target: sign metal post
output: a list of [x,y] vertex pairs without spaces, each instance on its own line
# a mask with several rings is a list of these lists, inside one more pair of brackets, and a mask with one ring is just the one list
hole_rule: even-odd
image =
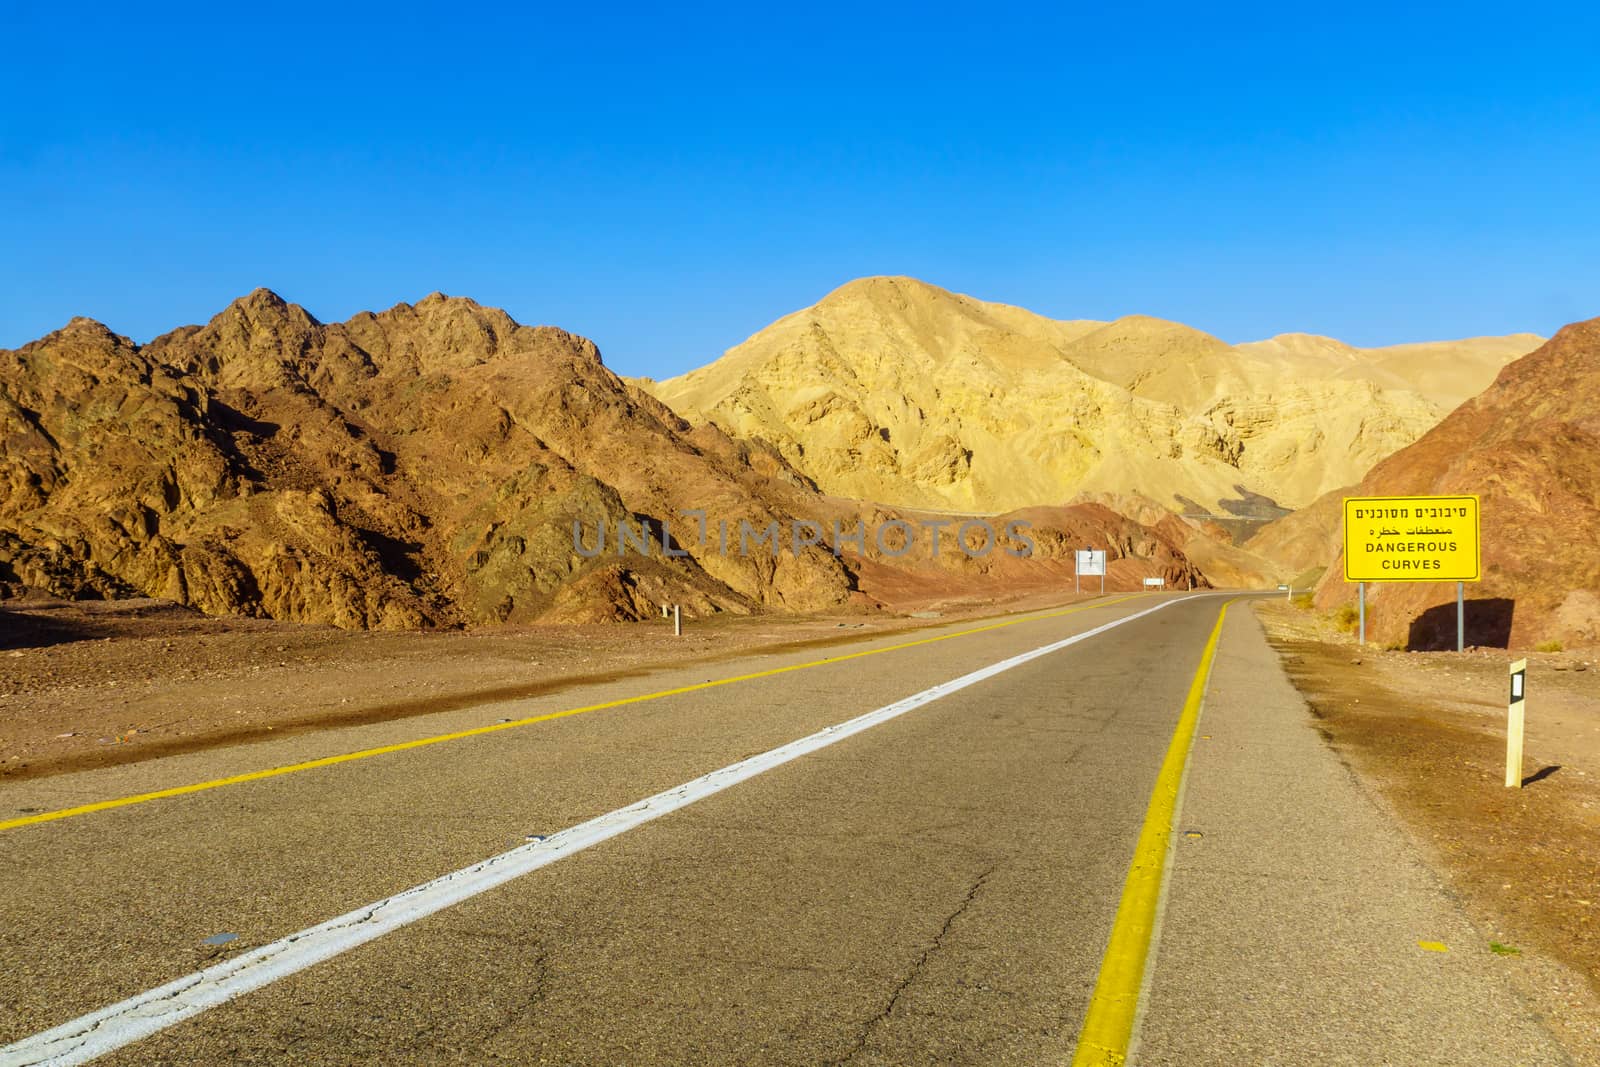
[[1075,551],[1075,593],[1081,592],[1081,577],[1099,575],[1101,596],[1105,593],[1106,551],[1086,548]]

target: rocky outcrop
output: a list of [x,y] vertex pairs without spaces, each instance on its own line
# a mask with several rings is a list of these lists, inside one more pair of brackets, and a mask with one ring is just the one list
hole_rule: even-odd
[[[503,312],[441,295],[329,325],[265,289],[238,300],[203,327],[186,327],[141,347],[84,318],[17,351],[0,354],[0,581],[75,596],[160,595],[214,614],[245,614],[356,627],[398,627],[532,619],[574,599],[568,588],[600,590],[587,615],[629,617],[637,606],[591,573],[611,566],[572,551],[572,523],[658,525],[681,508],[717,506],[762,522],[816,507],[816,489],[764,451],[688,423],[606,370],[593,343],[555,328],[520,326]],[[827,607],[847,600],[855,579],[833,555],[815,551],[777,571],[748,560],[683,557],[654,568],[650,595],[704,602],[708,610]]]

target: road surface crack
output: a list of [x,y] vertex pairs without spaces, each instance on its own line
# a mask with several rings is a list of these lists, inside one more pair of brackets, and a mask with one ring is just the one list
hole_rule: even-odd
[[890,1018],[907,989],[917,980],[929,961],[942,947],[957,920],[968,910],[995,869],[992,865],[976,878],[959,904],[945,919],[939,930],[893,990],[881,1011],[866,1020],[859,1029],[850,1047],[842,1057],[832,1061],[832,1067],[841,1067],[853,1061],[865,1048],[875,1030]]

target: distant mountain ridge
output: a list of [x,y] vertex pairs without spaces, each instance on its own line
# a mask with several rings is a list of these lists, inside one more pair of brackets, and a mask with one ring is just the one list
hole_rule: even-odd
[[1175,510],[1196,505],[1229,517],[1228,500],[1266,500],[1291,509],[1361,477],[1378,461],[1421,436],[1453,406],[1485,387],[1502,365],[1539,344],[1532,334],[1366,350],[1303,334],[1234,346],[1194,328],[1144,315],[1109,322],[1052,320],[1017,307],[984,302],[908,278],[874,277],[847,283],[814,305],[783,317],[703,368],[644,387],[693,422],[711,422],[736,436],[762,439],[829,493],[897,505],[995,512],[1097,494],[1140,494]]
[[[698,617],[719,612],[869,610],[883,597],[938,597],[946,586],[991,598],[1009,583],[1060,582],[1061,561],[1085,542],[1108,547],[1121,581],[1157,574],[1183,584],[1205,582],[1181,551],[1182,531],[1149,527],[1092,504],[1039,513],[1038,558],[897,560],[870,543],[853,557],[814,544],[779,553],[724,551],[691,538],[686,510],[759,529],[809,520],[826,529],[894,519],[894,511],[830,499],[769,447],[686,421],[605,367],[594,343],[555,327],[522,325],[500,310],[440,294],[329,324],[264,288],[234,301],[204,325],[184,326],[141,346],[86,318],[0,357],[0,598],[31,589],[68,597],[160,596],[214,615],[246,615],[359,628],[642,619],[672,601]],[[656,544],[675,532],[675,552],[585,554],[575,544],[574,524],[585,530],[647,529]]]
[[1371,380],[1386,389],[1412,390],[1448,409],[1486,388],[1503,366],[1542,345],[1546,339],[1534,333],[1518,333],[1501,336],[1472,337],[1459,340],[1400,344],[1373,348],[1358,348],[1332,338],[1308,334],[1281,334],[1266,340],[1235,345],[1241,351],[1293,368],[1300,360],[1312,364],[1312,372],[1333,365],[1336,377]]

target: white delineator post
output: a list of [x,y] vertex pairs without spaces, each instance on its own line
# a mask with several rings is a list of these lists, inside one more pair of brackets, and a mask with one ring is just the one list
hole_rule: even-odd
[[673,604],[673,610],[674,632],[675,636],[681,636],[682,632],[681,606],[677,604]]
[[1525,715],[1525,679],[1527,660],[1523,659],[1510,664],[1510,689],[1507,736],[1506,788],[1521,788]]

